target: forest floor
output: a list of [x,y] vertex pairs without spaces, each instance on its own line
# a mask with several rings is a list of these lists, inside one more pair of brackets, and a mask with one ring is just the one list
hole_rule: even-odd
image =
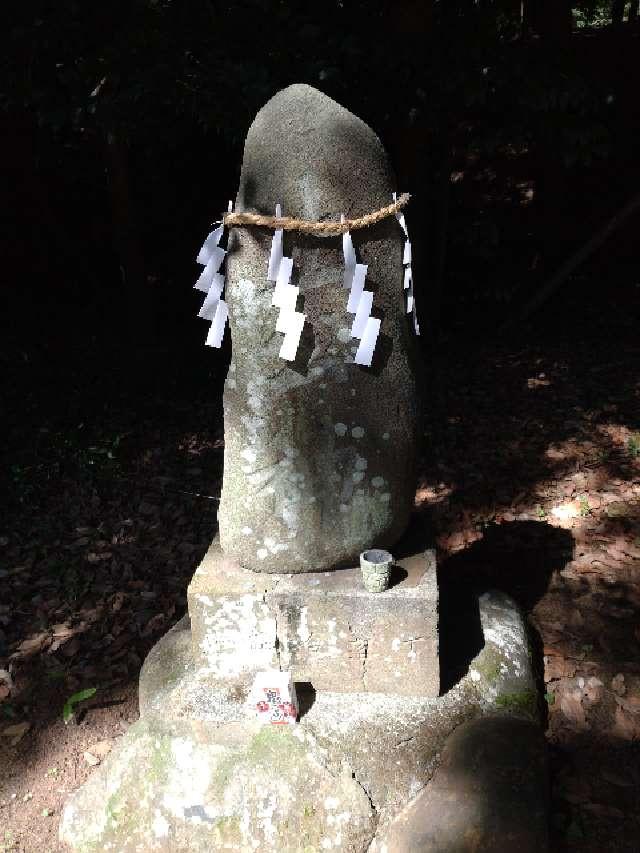
[[[437,548],[442,592],[489,585],[510,591],[526,611],[544,680],[543,717],[550,749],[553,851],[637,851],[640,845],[640,351],[631,326],[628,333],[516,346],[506,345],[445,353],[431,367],[425,448],[416,498],[416,520],[430,529]],[[223,448],[219,375],[212,375],[195,390],[186,368],[180,376],[150,370],[144,383],[135,384],[114,364],[105,377],[104,366],[64,372],[54,363],[35,365],[26,354],[13,368],[13,380],[2,410],[9,413],[5,465],[11,497],[0,530],[0,851],[58,851],[57,828],[65,798],[88,776],[137,715],[136,679],[146,652],[185,611],[187,583],[215,533]],[[67,726],[61,718],[65,701],[76,691],[96,688]]]

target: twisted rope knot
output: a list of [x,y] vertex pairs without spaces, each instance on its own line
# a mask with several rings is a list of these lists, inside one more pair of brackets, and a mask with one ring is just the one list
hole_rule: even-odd
[[403,193],[396,201],[386,206],[357,219],[346,219],[342,222],[328,221],[324,222],[305,220],[292,217],[279,217],[247,212],[228,213],[223,216],[222,223],[228,227],[247,225],[251,225],[286,231],[296,231],[316,235],[321,237],[342,235],[347,232],[367,227],[397,213],[405,207],[410,199],[410,193]]

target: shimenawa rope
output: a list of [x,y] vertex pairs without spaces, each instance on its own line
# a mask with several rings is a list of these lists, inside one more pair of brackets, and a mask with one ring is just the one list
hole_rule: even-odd
[[279,217],[247,212],[226,213],[220,222],[229,227],[244,225],[251,225],[260,226],[287,231],[295,231],[312,234],[322,237],[339,235],[375,224],[381,220],[397,213],[410,201],[410,193],[403,193],[394,203],[356,219],[346,219],[342,222],[328,221],[324,222],[304,220],[291,217]]

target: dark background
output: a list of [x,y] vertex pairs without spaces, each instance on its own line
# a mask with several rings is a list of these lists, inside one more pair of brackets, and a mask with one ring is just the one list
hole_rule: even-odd
[[[520,311],[561,265],[615,215],[640,187],[637,2],[633,2],[619,25],[610,24],[619,4],[479,0],[297,3],[268,0],[234,3],[137,0],[102,4],[61,1],[14,3],[3,27],[2,129],[4,273],[1,358],[8,364],[123,360],[132,371],[144,351],[165,352],[194,370],[217,369],[218,354],[201,350],[207,326],[195,318],[200,303],[191,286],[198,272],[193,258],[209,227],[236,192],[244,137],[256,111],[275,91],[294,81],[315,85],[370,123],[389,150],[401,188],[415,196],[407,216],[416,249],[415,269],[425,346],[496,336],[505,320],[521,336]],[[632,218],[535,312],[536,334],[547,328],[564,333],[577,321],[575,312],[603,318],[612,302],[637,303],[639,294]]]

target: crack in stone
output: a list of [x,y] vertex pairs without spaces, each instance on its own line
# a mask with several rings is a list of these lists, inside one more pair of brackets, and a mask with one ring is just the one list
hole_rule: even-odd
[[367,685],[367,670],[368,648],[368,640],[364,640],[362,650],[362,663],[363,667],[362,676],[363,686],[366,691]]

